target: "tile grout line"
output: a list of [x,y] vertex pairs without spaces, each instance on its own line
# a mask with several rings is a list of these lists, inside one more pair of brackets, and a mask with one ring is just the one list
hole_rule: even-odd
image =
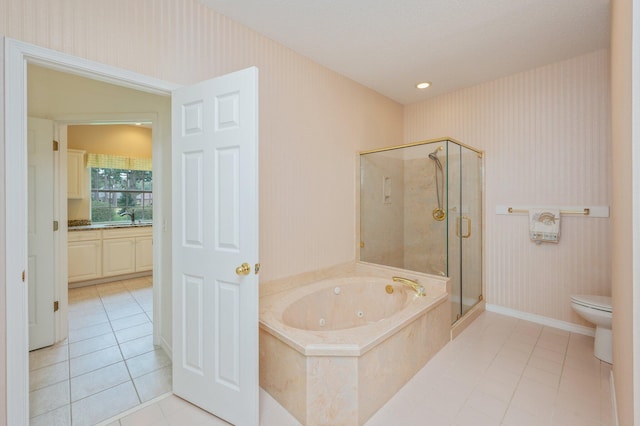
[[[130,371],[129,366],[122,351],[119,340],[113,327],[112,321],[109,315],[105,304],[101,294],[99,294],[99,297],[107,316],[108,321],[113,333],[119,351],[122,358],[122,362],[123,362],[129,376],[129,380],[134,388],[138,402],[137,406],[139,406],[142,401],[138,390],[136,386]],[[125,285],[124,287],[128,294],[130,294],[129,290]]]

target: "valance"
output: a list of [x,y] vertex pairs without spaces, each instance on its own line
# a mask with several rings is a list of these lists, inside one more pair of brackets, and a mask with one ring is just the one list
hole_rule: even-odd
[[136,158],[103,154],[97,154],[87,153],[87,168],[109,168],[114,169],[135,170],[152,171],[152,158]]

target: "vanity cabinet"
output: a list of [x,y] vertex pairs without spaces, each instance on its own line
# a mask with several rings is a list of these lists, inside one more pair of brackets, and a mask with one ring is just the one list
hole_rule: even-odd
[[68,237],[68,282],[73,282],[84,281],[102,277],[102,251],[101,230],[88,231],[69,232]]
[[140,272],[151,271],[153,264],[153,258],[152,227],[138,227],[73,231],[68,233],[69,249],[69,283],[112,277]]
[[67,199],[80,199],[85,198],[85,151],[79,150],[67,149]]

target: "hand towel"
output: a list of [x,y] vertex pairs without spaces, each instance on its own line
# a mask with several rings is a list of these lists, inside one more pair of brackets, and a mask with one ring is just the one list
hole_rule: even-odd
[[538,244],[543,242],[554,243],[558,243],[560,232],[560,213],[559,209],[538,209],[532,208],[529,209],[530,235],[530,239]]

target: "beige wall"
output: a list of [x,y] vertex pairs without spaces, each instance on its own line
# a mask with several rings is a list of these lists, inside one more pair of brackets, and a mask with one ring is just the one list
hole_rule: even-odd
[[[261,282],[355,259],[355,152],[393,144],[402,139],[402,106],[325,68],[191,0],[115,0],[107,3],[95,0],[0,0],[0,34],[9,37],[180,84],[188,84],[254,65],[259,68],[260,124],[260,228]],[[5,337],[0,335],[0,348],[5,344]],[[6,389],[4,383],[0,383],[0,394]]]
[[447,135],[485,151],[486,202],[485,207],[486,298],[488,303],[557,319],[587,325],[571,310],[570,295],[578,293],[609,295],[611,290],[611,258],[608,250],[610,234],[610,219],[562,217],[561,238],[559,245],[536,245],[528,240],[528,224],[526,216],[495,215],[496,205],[610,205],[610,172],[609,52],[603,50],[437,97],[405,108],[405,143]]
[[73,125],[68,127],[67,141],[69,149],[77,149],[86,151],[87,153],[116,155],[137,158],[152,158],[152,139],[151,128],[132,125]]
[[[638,288],[640,281],[637,270],[638,258],[638,226],[640,213],[638,205],[638,176],[633,177],[634,168],[637,174],[639,161],[638,109],[637,101],[640,91],[633,84],[638,84],[638,47],[633,45],[633,23],[634,3],[637,8],[639,2],[630,0],[613,0],[612,7],[611,70],[612,74],[612,158],[614,166],[612,176],[612,273],[613,319],[613,369],[619,421],[620,426],[637,424],[640,418],[637,412],[640,408],[640,403],[633,406],[640,398],[638,390],[638,365],[640,355],[636,347],[639,341],[638,312]],[[636,105],[631,106],[635,97]],[[632,64],[635,55],[636,65]]]

